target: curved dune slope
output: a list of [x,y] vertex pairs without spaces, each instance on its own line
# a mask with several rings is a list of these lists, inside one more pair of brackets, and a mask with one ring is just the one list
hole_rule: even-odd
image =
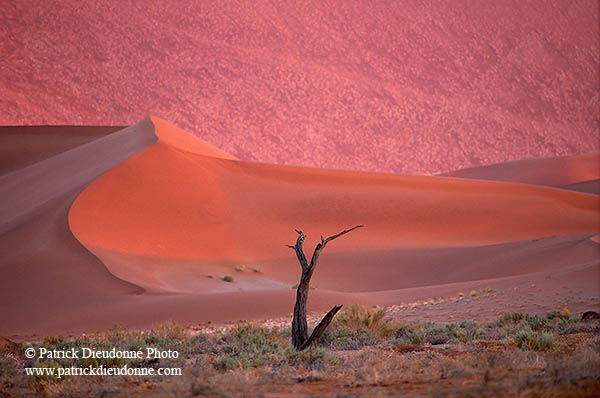
[[[238,290],[265,290],[287,286],[297,279],[298,270],[293,254],[285,245],[296,240],[295,228],[301,228],[309,235],[305,248],[309,252],[320,234],[328,235],[359,223],[367,227],[332,243],[322,257],[329,270],[317,271],[326,289],[350,292],[384,290],[510,275],[538,271],[540,264],[509,270],[489,266],[485,272],[450,270],[438,262],[449,254],[439,251],[430,265],[406,278],[400,273],[402,260],[419,257],[407,252],[419,248],[456,248],[489,245],[560,235],[591,233],[598,230],[599,211],[597,198],[592,195],[527,185],[435,177],[406,176],[324,170],[244,162],[207,155],[214,152],[207,144],[191,141],[175,128],[155,118],[158,142],[142,153],[124,162],[93,182],[76,200],[69,215],[70,226],[75,236],[102,260],[115,275],[153,291],[204,293]],[[238,283],[230,284],[206,276],[232,274],[234,265],[264,266],[264,274],[235,273]],[[432,280],[430,272],[439,273]]]
[[514,182],[553,187],[598,194],[597,186],[600,179],[600,153],[584,155],[534,159],[528,159],[459,170],[439,175],[472,179]]
[[[83,128],[81,132],[74,127],[57,132],[58,128],[25,128],[37,136],[53,135],[57,141],[51,145],[51,150],[58,154],[10,173],[0,176],[0,250],[0,275],[1,331],[16,331],[38,330],[42,324],[47,329],[72,323],[76,319],[86,322],[90,315],[90,310],[101,306],[115,296],[140,292],[139,287],[123,281],[108,272],[105,266],[75,239],[68,228],[67,217],[70,205],[77,196],[93,179],[154,142],[153,126],[148,118],[136,125],[99,138],[89,141],[89,129]],[[72,148],[72,143],[83,139],[87,144]],[[34,153],[34,158],[39,158],[48,153],[44,151]],[[115,129],[97,128],[105,134]],[[45,138],[39,147],[48,148]]]

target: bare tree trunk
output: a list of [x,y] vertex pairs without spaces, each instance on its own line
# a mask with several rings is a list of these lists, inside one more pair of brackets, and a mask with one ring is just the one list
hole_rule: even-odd
[[308,263],[303,250],[303,243],[306,236],[301,230],[295,230],[299,235],[295,245],[286,245],[295,251],[302,270],[300,281],[297,290],[296,302],[294,308],[292,327],[292,343],[297,350],[304,350],[312,344],[317,342],[336,314],[341,309],[341,305],[332,308],[315,328],[309,339],[306,315],[307,311],[307,301],[309,289],[309,285],[319,256],[321,252],[325,247],[327,243],[343,235],[363,226],[364,225],[358,225],[324,239],[321,235],[321,242],[316,245],[310,264]]

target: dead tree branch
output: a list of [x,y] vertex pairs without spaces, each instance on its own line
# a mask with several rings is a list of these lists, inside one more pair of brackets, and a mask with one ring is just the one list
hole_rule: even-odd
[[321,240],[314,249],[310,264],[309,265],[303,250],[303,244],[306,236],[301,230],[295,230],[299,235],[295,245],[288,245],[286,246],[294,250],[302,269],[302,273],[298,287],[292,323],[292,343],[297,350],[303,350],[312,344],[317,342],[336,314],[340,310],[342,306],[335,306],[330,310],[316,327],[310,337],[308,337],[308,329],[306,317],[309,286],[317,261],[321,252],[329,242],[358,228],[363,227],[363,225],[358,225],[324,239],[321,235]]

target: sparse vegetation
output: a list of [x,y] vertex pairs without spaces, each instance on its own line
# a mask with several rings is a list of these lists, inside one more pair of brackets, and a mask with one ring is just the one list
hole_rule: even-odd
[[243,265],[239,266],[234,267],[234,270],[238,272],[244,272],[246,267]]
[[[517,312],[508,314],[493,322],[481,323],[468,320],[454,323],[414,322],[391,318],[384,309],[352,306],[339,313],[324,334],[319,345],[298,352],[290,343],[291,327],[283,322],[280,327],[262,327],[255,324],[240,324],[224,329],[200,332],[172,323],[160,324],[150,330],[134,331],[118,325],[105,333],[76,337],[50,336],[39,342],[24,343],[19,349],[43,347],[60,350],[76,347],[133,350],[148,347],[179,351],[179,358],[134,361],[127,359],[44,359],[29,363],[23,357],[7,352],[0,353],[0,395],[21,396],[33,391],[43,391],[45,396],[90,395],[90,391],[121,390],[123,395],[142,395],[152,384],[164,396],[253,396],[286,389],[293,383],[300,391],[309,394],[311,382],[319,381],[321,387],[355,396],[372,396],[395,391],[404,395],[423,394],[423,386],[427,386],[427,395],[476,396],[546,396],[551,390],[554,394],[575,396],[592,395],[600,390],[600,324],[596,322],[579,322],[578,317],[557,311],[543,316]],[[41,366],[55,368],[70,366],[121,366],[126,364],[132,367],[182,367],[184,376],[174,377],[72,377],[66,378],[25,376],[23,366]]]
[[15,368],[16,362],[16,361],[10,358],[6,357],[2,357],[1,359],[0,357],[0,378],[8,376],[12,376],[17,373],[16,366]]
[[232,282],[234,281],[234,277],[230,275],[225,275],[223,278],[224,281],[228,282]]

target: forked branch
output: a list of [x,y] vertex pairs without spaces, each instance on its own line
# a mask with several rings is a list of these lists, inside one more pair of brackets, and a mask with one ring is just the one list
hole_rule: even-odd
[[342,305],[338,305],[333,307],[324,317],[314,329],[310,336],[301,348],[303,350],[309,347],[314,343],[317,343],[322,335],[333,319],[337,313],[342,307]]
[[299,350],[303,350],[312,344],[317,342],[336,314],[340,310],[342,306],[334,306],[325,316],[315,328],[309,339],[306,317],[307,300],[310,281],[316,265],[319,256],[321,252],[329,242],[358,228],[364,227],[362,225],[361,224],[324,239],[321,235],[321,240],[316,246],[311,259],[310,266],[307,262],[303,249],[303,243],[306,236],[301,230],[295,230],[299,235],[295,245],[285,245],[294,250],[301,265],[302,271],[300,282],[297,289],[297,294],[292,325],[292,342],[295,348]]
[[299,234],[295,246],[289,245],[285,245],[294,250],[299,261],[301,265],[303,272],[308,268],[308,264],[303,249],[303,243],[306,237],[306,235],[300,230],[294,230]]

